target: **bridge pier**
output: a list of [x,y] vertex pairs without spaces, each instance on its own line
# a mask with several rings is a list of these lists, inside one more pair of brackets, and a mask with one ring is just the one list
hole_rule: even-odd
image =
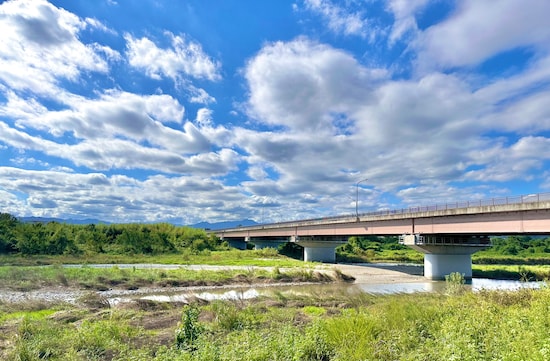
[[246,238],[244,237],[223,237],[222,240],[226,241],[230,247],[232,247],[241,250],[246,250],[247,246],[246,243]]
[[254,244],[256,250],[261,249],[267,248],[271,248],[278,249],[279,245],[289,242],[289,237],[247,237],[247,242]]
[[304,261],[309,262],[313,262],[336,263],[336,247],[341,245],[347,243],[347,237],[339,236],[296,236],[291,238],[291,242],[294,242],[304,248]]
[[446,275],[455,272],[463,274],[465,279],[472,279],[472,266],[471,255],[476,252],[491,246],[489,237],[485,236],[453,235],[423,235],[413,234],[399,237],[401,243],[423,253],[424,253],[424,277],[433,280],[444,280]]

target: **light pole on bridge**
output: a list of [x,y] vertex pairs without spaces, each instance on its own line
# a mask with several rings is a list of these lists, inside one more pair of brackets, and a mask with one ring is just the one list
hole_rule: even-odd
[[368,180],[366,177],[365,179],[359,180],[356,184],[356,193],[355,206],[356,220],[359,221],[358,206],[358,200],[359,188],[359,184]]

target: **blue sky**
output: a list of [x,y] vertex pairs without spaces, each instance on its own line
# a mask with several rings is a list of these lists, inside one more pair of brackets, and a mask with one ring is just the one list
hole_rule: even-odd
[[550,1],[542,0],[474,0],[292,0],[195,0],[189,1],[131,0],[14,0],[0,3],[0,211],[22,216],[99,219],[112,222],[171,222],[180,224],[246,219],[268,222],[354,213],[356,200],[360,212],[546,192],[550,191],[550,30],[547,23]]

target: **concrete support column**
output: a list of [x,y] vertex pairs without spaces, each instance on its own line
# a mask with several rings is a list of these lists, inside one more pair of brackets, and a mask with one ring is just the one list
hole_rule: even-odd
[[400,243],[408,246],[420,252],[424,253],[424,277],[434,280],[444,280],[446,276],[452,273],[457,272],[464,275],[465,279],[472,279],[472,266],[471,255],[480,250],[490,247],[490,242],[489,237],[483,236],[480,237],[463,235],[426,235],[410,234],[404,235],[400,238]]
[[327,236],[319,237],[312,237],[314,236],[304,237],[301,236],[293,238],[295,243],[304,248],[304,261],[315,262],[336,263],[336,255],[335,248],[347,242],[347,237],[340,237],[342,236],[334,237]]
[[436,280],[444,280],[446,275],[456,272],[463,274],[465,279],[472,279],[472,271],[471,254],[424,254],[424,276],[429,279]]
[[256,250],[261,249],[267,248],[271,248],[278,249],[279,245],[286,243],[289,241],[288,237],[250,237],[247,241],[253,244],[254,244]]

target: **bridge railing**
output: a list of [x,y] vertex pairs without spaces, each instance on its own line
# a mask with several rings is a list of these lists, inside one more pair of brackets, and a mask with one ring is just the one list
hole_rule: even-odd
[[546,201],[550,201],[550,193],[539,193],[537,194],[524,195],[513,197],[505,197],[495,198],[473,201],[468,201],[456,202],[426,206],[421,206],[392,210],[384,210],[371,212],[361,213],[360,216],[392,215],[393,214],[403,214],[433,211],[456,209],[485,206],[510,205],[528,203],[536,203]]

